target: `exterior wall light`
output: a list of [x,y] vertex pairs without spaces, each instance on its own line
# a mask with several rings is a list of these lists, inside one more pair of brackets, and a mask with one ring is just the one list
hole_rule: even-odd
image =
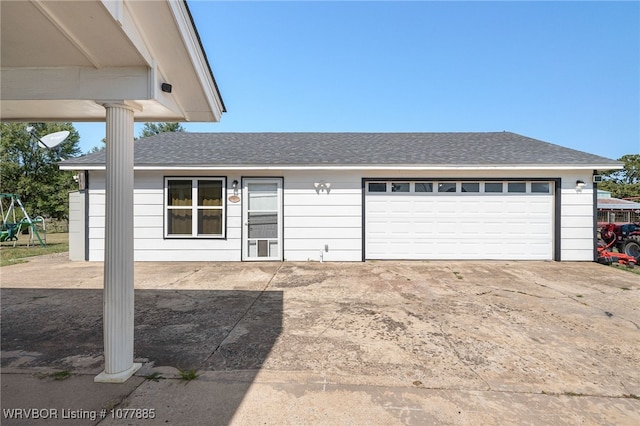
[[582,190],[585,186],[585,182],[582,180],[578,179],[576,182],[576,191],[578,192],[582,192]]
[[236,195],[238,194],[238,180],[235,180],[232,182],[233,194]]

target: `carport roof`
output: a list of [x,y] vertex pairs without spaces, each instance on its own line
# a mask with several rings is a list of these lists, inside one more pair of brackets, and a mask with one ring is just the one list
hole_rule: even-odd
[[[135,169],[194,169],[247,168],[253,169],[320,168],[474,168],[531,168],[612,169],[621,168],[621,163],[610,159],[556,145],[509,132],[463,133],[194,133],[182,132],[178,133],[163,133],[135,141]],[[99,152],[64,161],[60,168],[76,170],[103,169],[105,162],[105,152]]]

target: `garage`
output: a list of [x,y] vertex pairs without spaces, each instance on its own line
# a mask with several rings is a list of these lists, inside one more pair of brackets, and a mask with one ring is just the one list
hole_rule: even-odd
[[553,179],[432,180],[422,179],[406,180],[364,180],[365,216],[365,259],[399,259],[416,260],[420,259],[517,260],[552,260],[556,258],[555,203],[556,183]]

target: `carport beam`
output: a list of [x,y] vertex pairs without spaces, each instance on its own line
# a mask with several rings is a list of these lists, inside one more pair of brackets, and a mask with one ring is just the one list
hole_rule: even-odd
[[133,250],[133,192],[134,172],[133,152],[134,108],[122,102],[104,104],[106,111],[106,192],[105,230],[104,277],[104,322],[105,370],[94,378],[94,382],[117,383],[126,382],[142,365],[133,362],[134,326],[134,273]]

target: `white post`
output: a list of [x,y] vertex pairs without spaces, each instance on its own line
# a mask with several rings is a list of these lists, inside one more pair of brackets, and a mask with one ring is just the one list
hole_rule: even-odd
[[105,224],[104,281],[104,318],[105,370],[94,378],[95,382],[119,383],[126,382],[142,365],[133,362],[134,326],[134,273],[133,250],[133,189],[134,185],[133,152],[134,108],[123,103],[112,103],[103,105],[106,109],[106,201]]

